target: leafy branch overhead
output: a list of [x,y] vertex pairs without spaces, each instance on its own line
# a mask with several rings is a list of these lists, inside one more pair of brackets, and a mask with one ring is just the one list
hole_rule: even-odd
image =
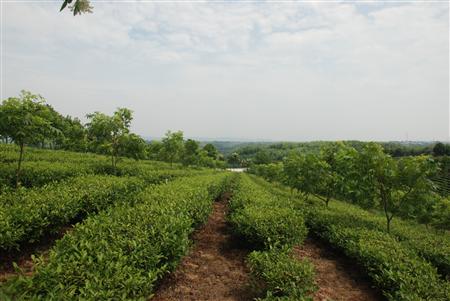
[[69,4],[69,9],[72,11],[74,16],[79,15],[83,13],[92,13],[92,11],[93,7],[90,5],[90,1],[88,0],[64,0],[60,10],[60,11],[64,10]]

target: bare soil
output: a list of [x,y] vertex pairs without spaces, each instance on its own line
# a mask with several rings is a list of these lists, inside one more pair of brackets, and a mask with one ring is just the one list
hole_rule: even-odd
[[25,275],[31,275],[34,269],[34,265],[32,259],[32,255],[38,257],[42,255],[46,257],[51,247],[54,245],[55,241],[63,237],[65,233],[71,230],[72,226],[63,227],[58,233],[52,235],[48,235],[44,237],[37,242],[32,244],[26,244],[21,247],[20,251],[0,251],[0,283],[5,281],[9,278],[18,274],[15,270],[13,263],[15,262]]
[[308,238],[301,247],[299,246],[294,249],[294,254],[300,258],[308,258],[314,264],[316,276],[315,280],[319,290],[314,294],[313,301],[326,301],[330,300],[337,301],[380,301],[385,299],[378,290],[372,288],[371,283],[367,276],[349,259],[333,250],[321,242],[316,239]]
[[249,251],[242,247],[233,239],[225,219],[229,195],[225,195],[221,200],[215,202],[212,213],[205,225],[195,232],[193,236],[194,244],[193,250],[182,261],[176,271],[163,280],[152,301],[191,300],[216,300],[239,301],[250,300],[254,298],[248,285],[249,280],[248,273],[245,263],[245,259]]

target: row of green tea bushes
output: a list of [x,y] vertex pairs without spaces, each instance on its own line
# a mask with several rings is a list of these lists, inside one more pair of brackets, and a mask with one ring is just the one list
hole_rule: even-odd
[[[73,152],[71,151],[43,149],[31,147],[26,147],[24,155],[24,163],[29,162],[38,161],[67,163],[96,164],[111,165],[111,157],[104,155],[89,153]],[[0,144],[0,163],[17,163],[19,156],[19,147],[13,144]],[[172,165],[168,163],[164,162],[144,160],[137,161],[129,158],[121,157],[119,160],[119,164],[128,164],[132,165],[139,164],[143,164],[154,168],[163,169],[179,168],[182,166],[176,163]]]
[[[399,219],[394,219],[391,226],[390,234],[402,243],[405,247],[415,251],[419,255],[427,260],[436,267],[441,275],[448,278],[450,275],[450,237],[447,233],[434,231],[416,223]],[[367,211],[356,206],[346,203],[338,201],[334,201],[330,206],[332,212],[336,215],[336,219],[341,219],[340,226],[350,226],[356,222],[356,223],[364,228],[386,232],[386,223],[384,217]]]
[[[20,185],[26,187],[38,187],[49,183],[63,180],[75,176],[92,174],[94,170],[85,164],[64,163],[56,162],[27,162],[20,173]],[[10,164],[3,164],[0,168],[0,185],[7,187],[15,187],[16,179],[16,170],[17,164],[8,163]]]
[[310,204],[307,222],[311,231],[335,247],[344,252],[347,256],[356,260],[367,272],[375,284],[389,300],[401,301],[406,300],[450,300],[450,286],[448,282],[440,278],[435,267],[421,257],[412,249],[401,243],[396,237],[374,229],[368,224],[367,220],[357,218],[357,217],[333,210]]
[[[102,163],[90,163],[48,162],[44,161],[40,162],[31,162],[25,163],[20,173],[20,185],[24,187],[39,187],[50,183],[59,181],[76,176],[86,175],[90,174],[103,175],[130,176],[140,177],[148,183],[153,184],[158,183],[181,176],[194,173],[202,173],[204,170],[176,169],[158,169],[150,164],[143,164],[139,162],[133,162],[133,164],[121,164],[114,170],[111,165]],[[3,192],[8,187],[15,187],[16,183],[16,164],[9,163],[0,165],[0,188],[4,187],[0,192]]]
[[[408,221],[397,218],[392,221],[391,230],[390,234],[402,243],[405,247],[415,251],[420,256],[424,258],[437,267],[439,273],[445,278],[449,278],[450,274],[450,236],[446,233],[441,233],[428,229],[424,226],[411,221]],[[349,203],[336,200],[332,200],[329,205],[330,207],[330,214],[334,215],[336,220],[341,227],[350,227],[356,223],[361,227],[368,229],[375,230],[387,233],[385,217],[368,211]],[[273,185],[260,178],[252,177],[252,179],[273,193],[277,195],[291,198],[291,192],[285,187],[278,185]],[[314,197],[310,197],[310,203],[315,204],[318,208],[322,208],[323,202],[314,199]],[[300,202],[293,200],[293,201],[300,205]]]
[[265,294],[264,300],[271,300],[275,298],[283,298],[287,300],[302,300],[315,290],[313,265],[307,260],[300,261],[292,257],[292,247],[302,243],[308,233],[302,215],[299,211],[292,208],[286,198],[279,198],[251,180],[247,175],[242,175],[240,180],[233,190],[233,196],[230,206],[231,210],[229,220],[236,235],[244,239],[258,250],[251,253],[248,258],[248,262],[255,289]]
[[76,177],[61,183],[47,185],[41,188],[29,189],[22,189],[0,194],[0,249],[7,250],[19,248],[21,244],[34,242],[43,236],[58,231],[61,227],[79,219],[88,214],[98,212],[119,201],[132,202],[145,187],[145,182],[137,178],[125,177],[121,178],[109,176],[91,176]]
[[309,261],[305,260],[300,261],[292,257],[292,253],[290,248],[283,248],[279,249],[272,249],[264,251],[254,251],[249,254],[247,261],[250,267],[251,283],[252,287],[256,288],[256,292],[265,292],[265,296],[263,300],[290,300],[294,301],[313,300],[308,296],[317,289],[313,280],[315,275],[313,266]]
[[206,220],[212,208],[212,203],[224,189],[227,182],[223,179],[229,175],[224,173],[177,179],[167,184],[156,185],[142,192],[142,199],[134,206],[125,205],[113,207],[87,219],[82,223],[76,225],[72,231],[59,240],[51,251],[47,260],[37,259],[35,273],[30,277],[20,276],[10,280],[0,287],[0,299],[7,300],[144,300],[151,296],[157,282],[166,274],[174,269],[188,250],[191,243],[189,237],[196,225]]
[[[55,150],[43,149],[31,147],[25,147],[24,158],[23,157],[24,162],[33,161],[59,162],[86,163],[86,162],[95,163],[101,162],[106,164],[111,162],[111,159],[106,156],[90,153],[70,152],[72,151]],[[19,147],[14,144],[0,144],[0,162],[7,163],[12,163],[17,162],[19,155]]]

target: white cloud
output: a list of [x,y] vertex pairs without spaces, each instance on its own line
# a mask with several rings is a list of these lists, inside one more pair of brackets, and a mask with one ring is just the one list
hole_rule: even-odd
[[160,135],[168,128],[181,128],[196,136],[226,136],[282,139],[404,139],[406,131],[414,139],[448,139],[448,127],[449,33],[447,3],[408,3],[400,5],[315,3],[311,4],[279,3],[115,3],[95,3],[94,14],[74,18],[68,12],[58,13],[58,4],[5,3],[3,26],[4,38],[3,95],[15,95],[22,87],[41,93],[57,108],[67,113],[80,116],[94,110],[112,111],[116,106],[128,106],[136,111],[135,130],[144,135]]

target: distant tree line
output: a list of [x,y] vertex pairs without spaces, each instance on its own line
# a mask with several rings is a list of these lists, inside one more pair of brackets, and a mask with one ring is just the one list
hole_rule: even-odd
[[225,162],[223,157],[212,144],[208,144],[201,148],[198,142],[190,139],[184,140],[182,132],[168,132],[162,141],[153,141],[149,143],[137,134],[130,132],[130,126],[133,118],[132,111],[126,108],[119,108],[111,115],[98,112],[87,114],[88,123],[84,124],[77,118],[60,114],[40,96],[27,91],[22,91],[18,97],[11,97],[3,101],[0,107],[0,139],[5,143],[16,143],[19,147],[16,177],[18,183],[25,147],[27,146],[104,154],[110,156],[112,167],[115,168],[119,157],[129,157],[137,160],[142,159],[160,160],[172,163],[180,163],[187,165],[214,167],[225,167]]

